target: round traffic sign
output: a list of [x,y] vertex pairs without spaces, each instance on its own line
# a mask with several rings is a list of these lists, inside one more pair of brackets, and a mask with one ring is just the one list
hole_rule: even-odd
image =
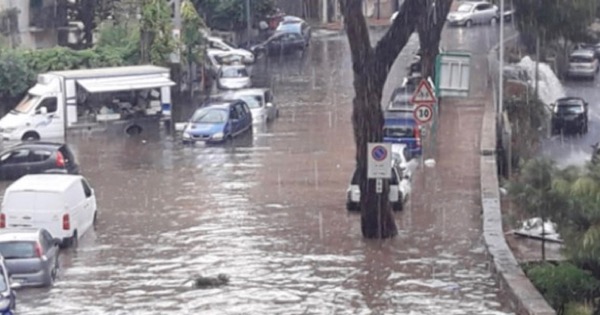
[[420,123],[426,123],[430,121],[432,119],[433,115],[433,110],[431,105],[427,104],[420,104],[415,107],[414,110],[413,114],[416,121]]
[[371,154],[373,159],[376,161],[380,162],[385,160],[388,154],[388,151],[386,147],[379,145],[374,147],[373,148]]

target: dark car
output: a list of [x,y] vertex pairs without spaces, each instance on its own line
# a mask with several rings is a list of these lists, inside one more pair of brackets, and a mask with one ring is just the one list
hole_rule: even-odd
[[300,34],[291,32],[280,32],[276,33],[270,37],[264,42],[260,44],[256,45],[251,48],[251,51],[257,55],[263,54],[274,55],[285,54],[304,50],[306,45],[305,39]]
[[552,105],[552,119],[551,117],[552,134],[556,134],[562,132],[567,133],[572,131],[583,134],[588,132],[588,103],[580,97],[565,97],[557,100],[555,104]]
[[303,37],[305,42],[305,46],[308,46],[310,42],[312,34],[312,30],[308,23],[301,19],[296,17],[292,17],[294,18],[285,19],[279,24],[276,30],[276,33],[294,33],[299,34]]
[[406,144],[411,156],[417,156],[422,154],[421,137],[421,131],[420,127],[414,118],[412,112],[385,112],[384,117],[383,141],[387,143],[397,143]]
[[212,101],[208,106],[197,109],[190,119],[183,132],[183,143],[187,144],[191,144],[199,141],[212,144],[225,142],[252,129],[252,114],[247,104],[241,100],[224,100],[220,101]]
[[76,161],[75,157],[70,149],[66,144],[49,142],[35,141],[29,141],[15,145],[0,153],[0,177],[4,179],[16,179],[27,174],[37,174],[51,171],[72,174],[79,174],[79,166]]

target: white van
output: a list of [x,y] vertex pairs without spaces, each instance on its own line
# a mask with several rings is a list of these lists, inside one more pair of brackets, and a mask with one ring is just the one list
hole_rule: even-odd
[[82,175],[52,174],[35,174],[22,177],[9,186],[5,192],[0,211],[0,228],[20,228],[24,227],[43,228],[49,231],[53,238],[61,238],[63,246],[70,246],[76,244],[78,239],[84,235],[95,223],[97,215],[97,208],[95,195],[87,180]]
[[39,140],[47,140],[63,142],[67,132],[75,133],[92,132],[107,132],[119,135],[135,135],[146,131],[158,130],[160,120],[171,115],[171,87],[176,84],[170,80],[170,69],[149,65],[134,66],[58,71],[38,74],[37,84],[30,89],[21,102],[0,120],[0,133],[4,141]]
[[250,51],[245,49],[240,48],[236,48],[233,44],[227,42],[219,37],[209,36],[207,38],[208,46],[207,53],[220,56],[229,55],[237,55],[242,57],[243,63],[247,64],[251,64],[255,62],[255,58],[254,54]]

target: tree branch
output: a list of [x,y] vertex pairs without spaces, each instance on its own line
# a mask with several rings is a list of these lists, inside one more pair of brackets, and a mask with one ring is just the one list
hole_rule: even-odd
[[363,65],[367,64],[373,56],[373,49],[370,44],[370,39],[367,24],[362,11],[362,0],[340,0],[340,5],[344,18],[344,23],[350,47],[354,73],[357,74],[362,74],[369,69]]
[[398,55],[405,46],[413,33],[420,18],[426,11],[426,4],[427,0],[406,0],[400,9],[398,15],[384,36],[380,39],[375,48],[376,70],[379,78],[385,80],[390,69]]

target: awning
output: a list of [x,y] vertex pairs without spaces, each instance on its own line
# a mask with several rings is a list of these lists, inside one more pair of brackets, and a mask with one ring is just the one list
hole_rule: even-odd
[[154,76],[150,77],[146,76],[135,76],[137,77],[114,78],[88,79],[78,80],[77,83],[90,93],[115,92],[120,91],[149,89],[173,86],[176,84],[167,77],[159,76]]

